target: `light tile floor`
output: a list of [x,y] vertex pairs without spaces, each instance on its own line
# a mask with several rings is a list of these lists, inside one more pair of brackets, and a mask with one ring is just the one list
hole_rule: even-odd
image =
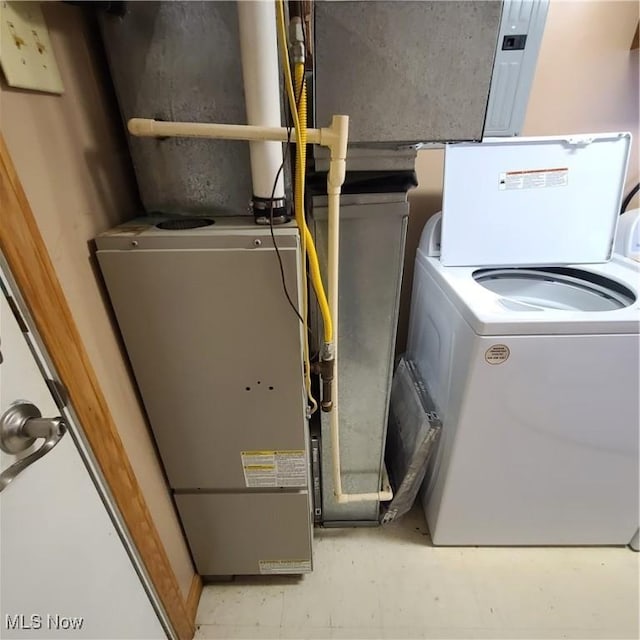
[[380,529],[315,529],[314,572],[300,579],[289,577],[236,578],[233,582],[205,586],[198,611],[196,638],[297,639],[405,639],[414,638],[553,639],[560,638],[639,639],[639,595],[640,555],[625,548],[439,548],[431,546],[422,512],[416,508],[402,520]]

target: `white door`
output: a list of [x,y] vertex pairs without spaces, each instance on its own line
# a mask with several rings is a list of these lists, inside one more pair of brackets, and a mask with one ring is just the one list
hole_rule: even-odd
[[[167,638],[162,625],[87,469],[71,434],[68,430],[53,449],[21,472],[0,491],[0,638],[132,638]],[[0,417],[17,401],[28,401],[38,407],[44,419],[61,415],[9,304],[0,280]],[[4,473],[19,459],[39,448],[45,440],[40,437],[26,452],[16,455],[0,454],[0,471]]]

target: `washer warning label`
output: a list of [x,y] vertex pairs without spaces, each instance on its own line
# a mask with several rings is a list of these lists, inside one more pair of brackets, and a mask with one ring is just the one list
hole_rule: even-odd
[[241,451],[241,457],[246,487],[251,488],[280,487],[307,487],[307,464],[304,450],[261,450],[259,451]]
[[311,560],[259,560],[259,568],[260,574],[293,574],[311,572]]
[[513,190],[536,189],[568,186],[568,167],[563,168],[552,168],[503,172],[499,174],[499,190]]
[[502,344],[495,344],[490,347],[485,353],[485,358],[486,362],[493,365],[500,364],[504,362],[509,358],[510,354],[510,350],[506,345]]

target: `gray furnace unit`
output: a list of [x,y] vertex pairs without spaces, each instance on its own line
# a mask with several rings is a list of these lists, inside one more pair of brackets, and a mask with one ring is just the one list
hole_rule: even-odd
[[297,227],[288,224],[274,229],[278,258],[269,228],[256,226],[251,218],[177,219],[144,216],[97,237],[97,256],[198,572],[203,575],[302,573],[312,569],[308,439],[303,382],[301,325],[285,296],[280,269],[290,297],[299,305],[299,239]]

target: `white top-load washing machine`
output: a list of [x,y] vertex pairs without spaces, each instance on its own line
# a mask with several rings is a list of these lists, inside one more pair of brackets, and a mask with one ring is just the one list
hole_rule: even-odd
[[427,222],[416,258],[408,348],[408,355],[415,361],[442,417],[443,428],[438,451],[427,473],[421,496],[434,545],[573,545],[628,544],[638,529],[639,489],[638,485],[640,264],[612,252],[631,139],[625,133],[548,138],[490,139],[480,144],[455,144],[446,148],[443,212]]

